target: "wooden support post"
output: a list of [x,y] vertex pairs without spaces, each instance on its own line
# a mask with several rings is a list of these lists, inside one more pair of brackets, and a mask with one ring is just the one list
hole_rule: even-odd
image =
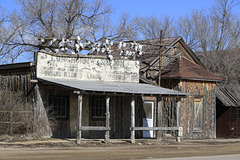
[[[177,119],[176,117],[177,122],[177,126],[179,129],[180,125],[180,121],[181,117],[180,113],[181,115],[180,111],[181,103],[181,99],[177,99],[177,109],[176,107],[177,113]],[[177,142],[181,142],[181,137],[179,135],[179,130],[177,130],[176,136],[176,140]]]
[[[108,96],[106,99],[106,128],[109,128],[110,126],[110,114],[109,105],[110,99]],[[108,142],[110,138],[110,132],[108,129],[105,134],[105,141]]]
[[135,130],[133,129],[135,126],[135,101],[134,97],[132,97],[131,106],[131,143],[135,143]]
[[80,93],[78,96],[78,113],[77,128],[77,139],[76,143],[79,144],[81,143],[81,130],[80,129],[82,125],[81,123],[82,119],[82,96]]
[[[157,99],[158,103],[157,114],[157,125],[158,127],[162,127],[162,101],[161,97],[158,97]],[[157,134],[157,140],[161,141],[162,135],[162,131],[159,131],[158,129]]]
[[13,133],[13,111],[10,111],[10,135],[14,134]]

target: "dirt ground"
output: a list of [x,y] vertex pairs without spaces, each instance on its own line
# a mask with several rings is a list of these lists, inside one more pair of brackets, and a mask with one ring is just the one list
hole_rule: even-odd
[[137,140],[135,144],[131,144],[126,140],[112,140],[108,143],[104,143],[103,141],[99,140],[84,140],[81,144],[77,145],[73,139],[68,140],[56,139],[46,139],[44,140],[30,140],[18,141],[16,140],[0,141],[0,159],[3,160],[7,159],[28,160],[37,159],[41,160],[52,159],[62,160],[69,159],[75,160],[79,159],[90,160],[99,160],[106,159],[110,160],[137,159],[149,159],[164,158],[181,157],[204,156],[218,155],[235,154],[240,154],[240,139],[228,139],[196,140],[182,140],[180,144],[172,139],[166,139],[160,142],[155,140]]

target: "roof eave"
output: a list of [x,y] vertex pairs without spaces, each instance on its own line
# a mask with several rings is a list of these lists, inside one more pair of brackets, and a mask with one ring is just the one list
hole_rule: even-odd
[[8,70],[17,69],[24,68],[28,68],[34,66],[34,63],[32,62],[26,62],[22,63],[18,63],[10,64],[0,65],[0,71]]
[[197,78],[183,77],[162,77],[162,79],[175,79],[188,80],[201,81],[206,81],[215,82],[219,82],[223,80],[208,79],[201,78]]

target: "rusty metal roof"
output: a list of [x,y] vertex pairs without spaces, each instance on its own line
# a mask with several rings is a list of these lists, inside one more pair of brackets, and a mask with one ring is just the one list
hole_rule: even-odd
[[225,106],[230,107],[240,107],[240,89],[239,85],[229,86],[231,85],[225,85],[220,83],[218,84],[217,84],[215,92],[216,92],[216,96]]
[[76,90],[88,92],[96,92],[113,93],[126,94],[147,95],[151,95],[172,96],[179,96],[181,97],[189,95],[189,94],[169,89],[163,88],[158,86],[140,83],[120,83],[116,82],[96,81],[92,81],[84,80],[86,81],[80,80],[65,79],[51,78],[40,78],[38,79],[40,82],[44,82],[48,84],[59,86],[66,88],[73,89],[71,90]]
[[163,72],[161,77],[165,79],[184,79],[193,80],[210,81],[220,81],[224,79],[218,76],[217,76],[202,66],[195,63],[189,60],[184,57],[180,57],[179,59],[177,58],[164,68],[167,70]]

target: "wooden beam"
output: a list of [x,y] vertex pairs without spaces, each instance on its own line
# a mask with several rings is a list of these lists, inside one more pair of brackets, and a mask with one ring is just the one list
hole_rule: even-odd
[[[110,106],[109,108],[110,97],[107,97],[106,100],[106,128],[109,128],[110,126],[110,109],[109,111]],[[110,130],[106,130],[105,136],[105,140],[106,142],[109,141],[110,137]]]
[[110,127],[100,126],[82,126],[78,129],[81,131],[91,131],[89,130],[96,131],[109,131],[112,129]]
[[179,129],[178,127],[134,127],[130,129],[134,131],[139,130],[143,131],[148,130],[146,131],[150,130],[165,131],[171,131],[169,130],[174,131],[175,131]]
[[131,106],[131,143],[135,143],[135,130],[132,129],[135,128],[135,101],[134,97],[132,97]]
[[[160,97],[157,98],[158,103],[156,104],[158,104],[157,113],[157,125],[158,127],[162,127],[162,98]],[[161,140],[162,134],[162,133],[159,129],[157,132],[157,140]]]
[[161,30],[160,33],[160,44],[159,57],[159,67],[158,80],[158,84],[160,87],[161,83],[161,68],[162,54],[162,46],[163,48],[162,44],[163,34],[163,30]]
[[81,127],[82,123],[81,125],[82,117],[82,96],[80,93],[78,96],[78,113],[77,128],[78,128],[77,133],[77,144],[80,144],[81,142]]

